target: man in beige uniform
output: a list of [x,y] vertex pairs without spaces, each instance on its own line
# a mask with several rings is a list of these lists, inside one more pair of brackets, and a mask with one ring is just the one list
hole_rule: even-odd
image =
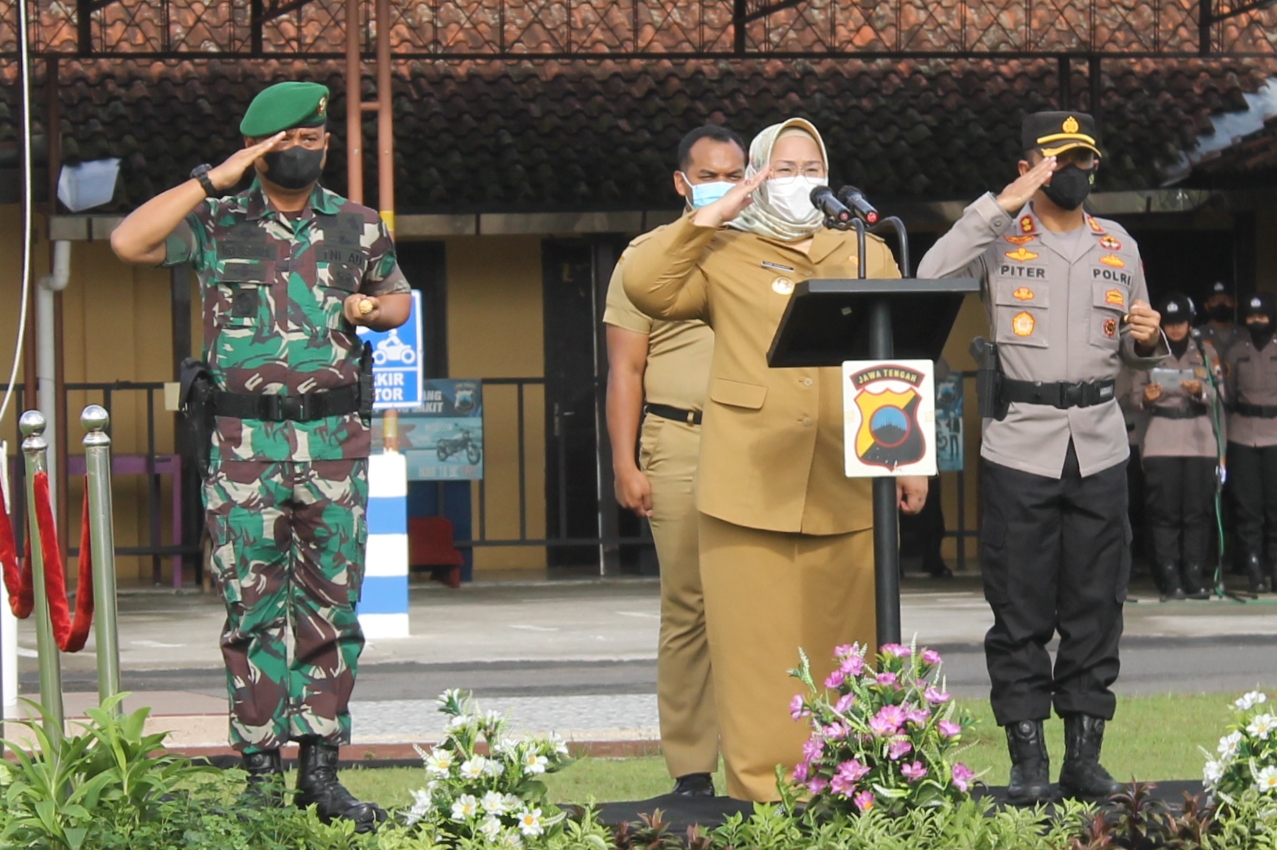
[[[678,795],[713,796],[712,774],[718,766],[719,737],[700,575],[694,489],[703,405],[713,350],[713,331],[699,320],[671,322],[654,320],[633,307],[620,282],[628,251],[620,257],[609,285],[605,315],[609,361],[607,412],[618,504],[650,520],[660,566],[661,618],[657,681],[658,708],[663,753]],[[680,143],[674,185],[690,209],[706,205],[744,178],[745,146],[736,134],[719,125],[708,125],[689,132]],[[635,459],[635,440],[642,421],[638,464]],[[634,239],[631,248],[650,238],[658,230]]]

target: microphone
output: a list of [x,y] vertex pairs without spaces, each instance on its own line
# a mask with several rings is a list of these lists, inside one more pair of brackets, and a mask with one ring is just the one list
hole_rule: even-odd
[[843,187],[838,193],[838,199],[858,216],[865,220],[870,225],[876,224],[879,220],[879,213],[867,200],[862,192],[856,187],[849,185]]
[[810,200],[814,207],[822,213],[826,219],[830,219],[837,223],[845,223],[851,221],[853,214],[851,210],[839,200],[828,186],[816,186],[810,193]]

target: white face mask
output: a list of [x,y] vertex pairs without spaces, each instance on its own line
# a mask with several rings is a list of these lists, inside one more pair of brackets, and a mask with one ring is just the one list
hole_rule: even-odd
[[829,185],[826,177],[817,178],[799,175],[792,177],[770,179],[766,182],[768,202],[778,215],[795,224],[807,223],[818,214],[810,199],[811,191],[816,187]]

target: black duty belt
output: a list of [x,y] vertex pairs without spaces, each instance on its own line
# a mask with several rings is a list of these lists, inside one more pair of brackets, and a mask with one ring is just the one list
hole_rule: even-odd
[[351,385],[330,390],[294,395],[276,395],[214,391],[213,405],[216,415],[242,419],[251,419],[269,421],[312,421],[356,412],[359,408],[360,397],[358,385]]
[[1149,410],[1150,415],[1154,417],[1179,420],[1203,417],[1207,415],[1206,409],[1202,409],[1167,407],[1154,407]]
[[1115,382],[1111,380],[1094,382],[1039,382],[1002,379],[1000,393],[1003,401],[1044,405],[1063,409],[1094,406],[1115,399]]
[[1277,406],[1263,405],[1257,405],[1239,401],[1233,405],[1232,410],[1239,415],[1256,418],[1277,418]]
[[644,407],[644,413],[670,420],[683,422],[690,425],[702,425],[702,412],[685,410],[670,406],[657,404],[649,404]]

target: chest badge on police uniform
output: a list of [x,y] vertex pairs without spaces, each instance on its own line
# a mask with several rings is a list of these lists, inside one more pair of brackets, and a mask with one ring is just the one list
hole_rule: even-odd
[[1036,229],[1033,218],[1029,215],[1024,215],[1019,221],[1020,230],[1024,233],[1034,233]]
[[1112,254],[1101,257],[1099,261],[1103,264],[1116,268],[1124,268],[1126,264],[1121,258]]
[[1036,234],[1030,234],[1028,235],[1004,235],[1004,239],[1008,242],[1014,245],[1021,246],[1033,241],[1037,238]]
[[1018,300],[1025,301],[1033,300],[1035,296],[1034,292],[1030,289],[1026,287],[1018,287],[1012,294],[1013,297]]
[[792,281],[783,277],[778,277],[772,282],[771,287],[776,294],[785,295],[789,295],[793,292],[794,286]]
[[1027,250],[1021,246],[1016,251],[1010,252],[1006,252],[1005,256],[1010,259],[1022,262],[1026,262],[1038,258],[1038,254]]
[[1115,289],[1110,289],[1105,292],[1105,303],[1120,307],[1125,307],[1125,297],[1122,291]]
[[1023,337],[1031,335],[1034,331],[1036,324],[1034,317],[1029,312],[1021,312],[1014,317],[1011,324],[1012,330],[1015,335]]
[[1115,238],[1109,235],[1105,235],[1098,241],[1102,248],[1112,251],[1120,250],[1122,247],[1122,243]]
[[1117,331],[1117,320],[1114,318],[1107,318],[1103,324],[1103,331],[1106,337],[1113,339]]

